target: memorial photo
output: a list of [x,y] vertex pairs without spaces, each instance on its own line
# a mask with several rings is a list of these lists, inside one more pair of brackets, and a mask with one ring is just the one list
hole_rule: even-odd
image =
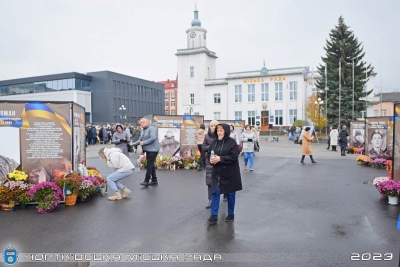
[[158,128],[158,138],[160,141],[160,152],[163,157],[178,155],[179,155],[180,147],[180,129],[176,128]]
[[356,147],[360,148],[360,147],[364,146],[365,140],[364,133],[365,133],[364,129],[352,129],[352,135],[351,133],[352,142],[351,142],[355,148]]
[[383,156],[387,150],[386,134],[386,130],[384,129],[369,129],[368,132],[368,139],[370,140],[366,140],[369,142],[368,151],[369,155],[372,159],[379,158],[383,157]]

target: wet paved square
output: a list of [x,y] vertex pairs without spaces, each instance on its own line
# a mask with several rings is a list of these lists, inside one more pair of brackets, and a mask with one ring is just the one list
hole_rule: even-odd
[[[122,181],[133,193],[122,201],[108,201],[106,197],[95,197],[91,201],[68,207],[61,205],[54,212],[44,215],[37,213],[35,208],[10,212],[0,212],[0,248],[13,243],[21,252],[42,253],[163,253],[214,253],[223,255],[221,266],[398,266],[400,233],[396,228],[400,206],[391,206],[381,199],[375,187],[364,183],[378,176],[385,176],[387,171],[356,165],[355,155],[343,157],[325,149],[326,144],[313,144],[314,157],[318,164],[312,165],[308,158],[305,166],[300,165],[300,146],[284,140],[277,143],[262,143],[261,152],[255,155],[255,172],[242,173],[243,191],[238,192],[235,211],[235,221],[229,224],[224,221],[227,211],[226,203],[221,200],[218,225],[208,226],[206,222],[210,214],[205,208],[207,201],[207,191],[205,183],[205,173],[194,170],[158,170],[159,186],[144,188],[138,184],[143,181],[144,173],[137,168],[132,176]],[[392,261],[350,261],[351,253],[393,253]],[[88,165],[96,166],[104,176],[112,171],[95,155],[100,146],[88,147]],[[89,266],[132,266],[132,263],[96,263]],[[62,264],[49,263],[48,266],[79,266],[70,263]],[[134,263],[134,266],[151,266],[156,263]],[[240,262],[224,263],[224,259],[240,259]],[[177,266],[177,263],[162,263],[166,266]],[[137,154],[130,157],[135,162]],[[43,266],[40,264],[29,264],[29,266]],[[196,266],[200,263],[186,264]],[[239,157],[242,166],[243,157]]]

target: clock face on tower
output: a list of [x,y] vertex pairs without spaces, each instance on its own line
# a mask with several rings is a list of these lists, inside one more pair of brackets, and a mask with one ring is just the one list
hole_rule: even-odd
[[195,38],[196,34],[195,32],[191,32],[190,35],[191,38]]

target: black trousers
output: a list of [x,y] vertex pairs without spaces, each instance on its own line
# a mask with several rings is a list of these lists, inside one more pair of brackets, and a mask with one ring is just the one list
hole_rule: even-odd
[[198,148],[201,154],[199,161],[199,165],[204,166],[205,166],[205,151],[203,151],[202,146],[203,145],[198,145]]
[[151,178],[153,182],[157,181],[156,170],[155,165],[154,165],[158,152],[146,152],[147,166],[146,175],[144,180],[148,182]]

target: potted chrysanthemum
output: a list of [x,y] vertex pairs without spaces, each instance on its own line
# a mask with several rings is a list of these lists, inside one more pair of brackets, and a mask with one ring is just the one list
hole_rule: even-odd
[[29,190],[29,196],[34,200],[39,202],[37,208],[38,212],[43,214],[51,211],[55,209],[60,202],[63,196],[61,188],[52,182],[43,182],[38,184],[37,184]]
[[387,202],[391,205],[397,205],[398,203],[398,197],[400,193],[400,181],[396,180],[387,180],[379,183],[377,187],[378,191],[383,195],[389,196],[388,197],[389,201]]

